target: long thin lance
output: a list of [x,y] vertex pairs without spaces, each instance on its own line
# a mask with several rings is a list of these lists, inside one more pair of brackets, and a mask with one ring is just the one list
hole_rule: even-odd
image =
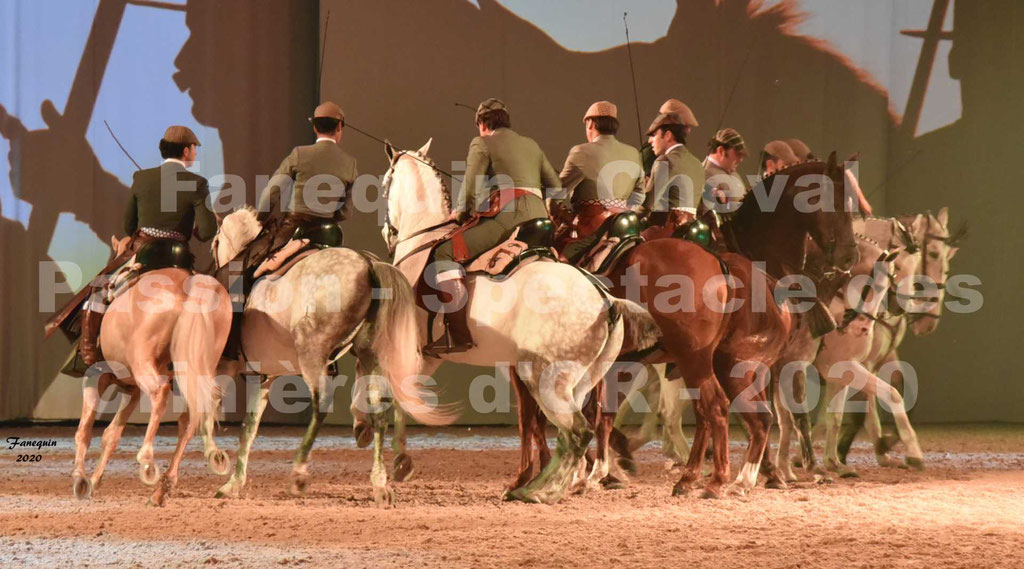
[[639,103],[636,79],[631,49],[631,43],[629,37],[628,24],[627,19],[628,13],[624,12],[623,20],[625,30],[627,51],[629,62],[635,106],[639,143],[642,147],[644,143],[643,134],[639,111]]

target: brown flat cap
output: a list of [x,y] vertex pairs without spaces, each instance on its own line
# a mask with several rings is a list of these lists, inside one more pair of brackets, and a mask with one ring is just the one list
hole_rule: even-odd
[[192,130],[185,126],[175,125],[167,128],[163,136],[163,139],[170,143],[193,144],[200,146],[200,144],[196,136]]
[[787,143],[801,161],[810,159],[814,156],[807,144],[800,140],[795,138],[783,139],[783,141]]
[[676,113],[660,113],[651,124],[646,133],[646,135],[650,136],[659,128],[663,126],[676,125],[680,125],[685,126],[685,123],[682,117]]
[[781,140],[773,140],[765,145],[763,149],[766,154],[777,160],[781,160],[785,165],[792,165],[803,161],[794,152],[792,148],[785,142]]
[[746,155],[747,151],[745,147],[745,142],[740,134],[734,129],[730,128],[726,128],[718,131],[712,140],[728,148],[734,149]]
[[343,122],[345,117],[341,108],[335,102],[326,101],[317,106],[313,114],[313,118],[332,118]]
[[508,113],[508,109],[504,102],[496,98],[488,98],[479,104],[475,117],[478,122],[483,114],[491,111],[504,110]]
[[674,113],[680,115],[684,125],[692,127],[696,127],[700,125],[689,106],[677,99],[672,98],[665,101],[659,109],[659,113]]
[[600,101],[592,104],[587,110],[584,116],[584,121],[589,118],[596,117],[606,117],[617,118],[617,108],[615,104],[607,101]]

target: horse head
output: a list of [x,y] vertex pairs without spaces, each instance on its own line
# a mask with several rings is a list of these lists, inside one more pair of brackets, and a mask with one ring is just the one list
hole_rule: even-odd
[[949,209],[943,206],[935,216],[930,212],[916,217],[910,224],[909,230],[920,245],[920,261],[918,273],[921,277],[914,285],[916,297],[924,302],[911,312],[909,325],[915,335],[927,335],[936,329],[941,316],[946,284],[950,269],[950,261],[959,249],[957,244],[966,237],[967,231],[966,225],[962,225],[952,234],[949,229]]
[[239,208],[222,219],[217,233],[211,244],[211,251],[217,268],[224,266],[233,259],[250,243],[258,236],[262,229],[262,225],[257,218],[257,211],[252,207],[247,205]]

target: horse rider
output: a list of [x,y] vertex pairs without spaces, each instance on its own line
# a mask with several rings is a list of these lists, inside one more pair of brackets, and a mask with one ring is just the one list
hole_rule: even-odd
[[646,195],[643,210],[648,213],[648,227],[660,227],[670,232],[696,218],[696,208],[702,197],[705,180],[704,171],[700,162],[686,147],[686,136],[689,131],[686,118],[681,113],[659,113],[646,132],[652,142],[652,149],[657,157],[652,166],[651,174],[645,186]]
[[737,207],[736,203],[746,194],[748,187],[742,176],[738,172],[738,166],[748,157],[744,139],[735,129],[725,128],[718,131],[708,144],[708,154],[702,163],[706,178],[705,192],[712,198],[713,202],[725,206],[715,208],[721,213],[732,212]]
[[101,323],[106,307],[102,292],[102,282],[105,276],[126,262],[144,245],[158,239],[176,241],[187,253],[189,238],[193,235],[202,242],[213,238],[217,229],[216,219],[209,206],[208,181],[203,177],[187,170],[196,160],[197,148],[200,144],[195,134],[186,126],[170,126],[158,144],[163,163],[156,167],[136,171],[130,190],[131,196],[124,213],[124,230],[131,238],[126,251],[109,263],[98,278],[91,283],[89,296],[83,307],[79,353],[85,366],[91,366],[99,360],[98,340]]
[[617,140],[615,136],[619,127],[616,105],[607,101],[592,103],[585,113],[583,120],[587,142],[573,147],[570,151],[559,177],[565,196],[564,200],[552,203],[552,214],[559,210],[567,212],[571,206],[572,213],[563,213],[562,217],[572,219],[574,213],[577,238],[564,247],[563,254],[570,263],[575,263],[599,238],[598,230],[607,218],[628,209],[627,201],[634,192],[642,197],[644,180],[639,150]]
[[802,161],[797,155],[789,144],[781,140],[774,140],[767,143],[762,149],[760,169],[762,176],[768,176],[787,167],[794,165]]
[[559,178],[543,151],[533,139],[520,135],[512,129],[508,107],[501,101],[492,97],[480,103],[475,114],[475,122],[479,135],[472,140],[469,146],[462,192],[467,208],[454,207],[451,219],[463,226],[435,248],[427,276],[433,275],[433,288],[440,292],[441,306],[429,308],[437,313],[444,313],[445,333],[423,349],[429,355],[467,351],[474,346],[468,325],[468,297],[463,264],[505,241],[520,224],[535,219],[548,217],[544,191],[557,195],[561,192]]
[[[350,212],[349,193],[358,175],[356,159],[340,147],[345,125],[345,114],[335,102],[326,101],[316,107],[310,120],[316,140],[313,144],[294,147],[282,162],[259,197],[257,218],[264,227],[263,232],[238,255],[242,260],[245,280],[267,258],[296,238],[304,238],[322,246],[341,246],[342,234],[338,222],[345,220]],[[244,294],[238,294],[236,283],[223,281],[234,279],[225,270],[216,275],[232,294],[234,315],[225,357],[233,359],[237,353],[240,342],[241,313],[244,309]]]
[[[659,109],[658,113],[663,114],[674,113],[680,116],[683,122],[685,135],[688,137],[692,129],[700,125],[690,107],[678,99],[670,98],[663,103]],[[652,148],[649,136],[647,143],[642,146],[641,151],[641,157],[645,175],[650,175],[654,161],[657,157]]]

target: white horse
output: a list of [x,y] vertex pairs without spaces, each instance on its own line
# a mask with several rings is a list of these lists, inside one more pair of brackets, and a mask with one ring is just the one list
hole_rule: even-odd
[[[922,291],[915,291],[907,284],[895,292],[895,298],[890,297],[888,306],[876,324],[872,349],[863,364],[875,373],[884,368],[892,373],[892,384],[902,383],[903,369],[897,352],[909,328],[916,336],[924,336],[935,330],[941,317],[947,279],[951,260],[958,250],[956,243],[965,236],[966,227],[951,235],[948,227],[949,209],[944,207],[935,215],[926,213],[896,218],[869,218],[855,221],[855,232],[888,248],[901,247],[900,252],[894,263],[897,277],[908,274],[928,279]],[[868,396],[866,415],[858,415],[849,427],[845,427],[838,444],[837,454],[840,461],[844,463],[849,446],[861,424],[865,425],[874,447],[879,466],[895,466],[900,464],[887,455],[892,442],[883,436],[875,397]],[[910,293],[921,300],[911,303]],[[927,291],[929,285],[934,285],[934,289]]]
[[[655,341],[657,328],[649,314],[637,304],[605,296],[577,269],[567,264],[537,261],[521,267],[508,278],[498,280],[472,275],[466,280],[469,293],[468,320],[476,347],[466,352],[444,356],[445,361],[484,366],[505,362],[512,377],[521,380],[551,423],[558,429],[558,445],[553,457],[540,474],[524,486],[510,491],[505,497],[531,502],[556,503],[574,478],[594,485],[606,470],[601,456],[588,477],[579,470],[585,467],[584,453],[593,435],[581,410],[582,399],[604,376],[625,344],[641,350]],[[412,284],[418,281],[427,264],[430,250],[427,244],[446,235],[454,227],[446,221],[450,216],[451,196],[428,154],[430,141],[417,151],[397,151],[387,144],[385,149],[391,164],[383,182],[387,203],[387,220],[383,232],[389,249],[395,253],[396,265]],[[426,358],[422,373],[429,376],[442,363],[442,359]],[[427,317],[424,311],[418,323],[425,340]],[[434,334],[440,334],[441,319],[436,319]]]
[[[923,454],[908,418],[902,397],[894,387],[876,375],[864,364],[874,344],[875,323],[884,310],[891,286],[896,282],[904,287],[913,286],[906,277],[913,275],[913,266],[901,266],[898,275],[890,274],[890,267],[897,254],[862,236],[858,236],[860,260],[851,270],[852,279],[831,302],[829,308],[840,327],[816,340],[803,330],[788,345],[780,368],[788,364],[798,366],[775,374],[778,383],[774,393],[780,431],[776,461],[786,481],[797,481],[789,456],[789,448],[796,424],[793,411],[798,411],[801,419],[797,432],[802,447],[804,467],[822,480],[827,476],[815,466],[808,414],[813,404],[805,399],[806,377],[801,362],[813,361],[814,368],[830,390],[825,400],[827,421],[829,425],[825,449],[825,468],[847,477],[852,473],[838,461],[835,452],[838,429],[851,387],[872,396],[882,394],[892,411],[899,431],[907,447],[907,463],[915,467],[923,466]],[[913,290],[904,288],[902,292],[907,293]]]
[[[327,412],[327,367],[330,359],[351,350],[357,358],[357,375],[375,373],[383,376],[396,400],[418,421],[432,425],[449,424],[454,418],[450,409],[427,405],[416,381],[422,362],[412,289],[401,273],[390,265],[348,248],[328,248],[301,259],[281,277],[269,276],[256,281],[244,307],[241,342],[243,354],[251,370],[265,377],[258,392],[248,401],[235,470],[218,492],[217,497],[237,497],[245,484],[248,456],[266,405],[271,382],[279,376],[300,374],[310,390],[313,410],[308,428],[294,459],[291,490],[296,495],[304,492],[308,482],[308,460],[313,443]],[[246,206],[225,217],[214,242],[216,266],[226,267],[262,230],[254,210]],[[390,505],[392,498],[380,453],[375,453],[371,481],[376,502]]]

